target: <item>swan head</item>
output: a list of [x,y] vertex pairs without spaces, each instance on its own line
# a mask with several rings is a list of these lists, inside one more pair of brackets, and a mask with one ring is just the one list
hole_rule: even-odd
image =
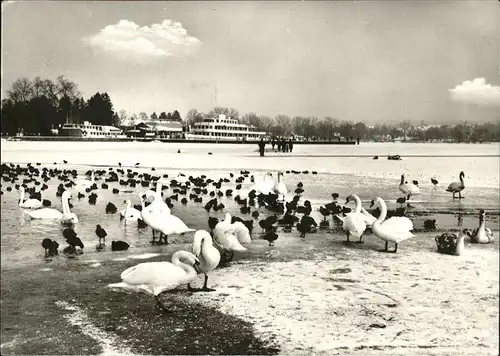
[[345,203],[346,204],[348,204],[350,201],[354,199],[354,195],[353,194],[349,194],[351,195],[347,196]]
[[485,218],[485,213],[484,209],[481,209],[479,213],[479,220],[481,224],[484,220]]
[[71,192],[66,190],[66,192],[65,190],[62,194],[62,198],[65,199],[71,199],[72,197],[72,196]]
[[465,176],[465,174],[462,170],[459,175],[459,177],[460,177],[464,178]]
[[462,233],[470,237],[472,237],[472,231],[469,229],[464,229],[463,228]]
[[378,198],[373,198],[375,199],[372,199],[370,206],[370,208],[374,207],[378,205]]

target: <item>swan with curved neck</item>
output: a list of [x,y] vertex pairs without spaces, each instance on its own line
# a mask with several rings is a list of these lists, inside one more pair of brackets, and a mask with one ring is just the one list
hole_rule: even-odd
[[[375,235],[385,241],[385,249],[378,251],[382,252],[397,252],[398,244],[403,241],[416,236],[410,232],[413,230],[413,224],[411,220],[405,217],[392,217],[389,219],[385,220],[387,213],[387,207],[385,202],[381,197],[377,197],[372,200],[371,206],[378,206],[381,211],[380,215],[376,221],[372,225],[372,229]],[[392,242],[395,243],[395,249],[392,251],[388,251],[388,242]]]
[[23,210],[30,218],[35,219],[56,219],[61,221],[61,223],[76,223],[79,221],[75,213],[71,213],[68,200],[71,198],[71,193],[68,191],[64,191],[61,197],[62,207],[62,213],[55,209],[49,208],[44,208],[36,210],[31,211]]
[[281,179],[281,177],[285,177],[284,176],[283,172],[279,171],[277,175],[277,183],[276,181],[273,187],[273,191],[277,194],[278,194],[278,199],[283,199],[281,200],[285,201],[285,198],[288,191],[286,185]]
[[215,291],[215,289],[211,289],[207,287],[208,277],[208,272],[214,270],[218,265],[220,261],[221,257],[219,250],[213,246],[213,241],[211,235],[205,230],[197,230],[194,236],[192,248],[193,249],[193,253],[201,262],[195,266],[198,272],[204,273],[205,277],[204,284],[202,288],[198,290],[191,288],[190,284],[188,284],[188,289],[192,291],[207,291],[205,292]]
[[407,200],[410,200],[410,197],[414,195],[418,195],[420,194],[420,190],[417,184],[405,182],[405,176],[403,173],[401,176],[401,180],[399,185],[399,189],[407,198]]
[[141,218],[141,212],[135,208],[131,207],[131,200],[126,200],[125,202],[126,204],[126,208],[121,211],[120,212],[120,218],[125,220],[125,222],[135,222],[139,219]]
[[485,211],[481,208],[479,215],[479,227],[475,229],[472,233],[471,238],[471,242],[485,244],[493,242],[495,238],[491,229],[486,227],[485,224]]
[[354,200],[356,205],[354,211],[346,214],[344,218],[340,217],[340,219],[344,221],[342,227],[346,234],[347,238],[347,243],[350,243],[350,235],[359,239],[358,243],[363,243],[363,235],[366,229],[365,215],[361,211],[361,201],[359,197],[355,194],[350,194],[346,199],[346,205],[349,201]]
[[242,252],[248,250],[240,243],[245,243],[247,244],[251,242],[251,238],[248,229],[244,224],[238,221],[231,224],[231,215],[226,212],[225,219],[216,225],[213,231],[214,242],[225,252],[229,252],[231,254],[228,261],[231,261],[234,255],[234,252]]
[[455,197],[456,193],[460,194],[459,195],[459,199],[462,199],[461,191],[465,189],[464,179],[465,175],[463,171],[461,171],[459,175],[459,182],[454,182],[450,183],[446,190],[448,192],[452,192],[453,194],[453,199],[457,198]]
[[[178,217],[171,214],[166,214],[163,212],[151,211],[145,207],[144,200],[142,194],[139,194],[141,201],[142,210],[141,213],[141,217],[144,222],[152,228],[153,232],[153,244],[155,241],[155,231],[159,231],[162,235],[160,237],[160,243],[163,237],[168,245],[168,235],[175,234],[184,235],[186,232],[195,231],[194,229],[188,228],[186,224],[180,219]],[[155,200],[158,199],[155,195]]]
[[24,208],[33,209],[37,209],[42,207],[43,205],[41,201],[37,199],[31,199],[24,200],[25,196],[25,189],[22,185],[19,189],[20,193],[20,196],[19,207]]
[[108,287],[114,289],[120,289],[137,292],[142,292],[153,295],[160,308],[166,312],[170,312],[159,299],[159,295],[165,292],[176,288],[181,285],[189,284],[197,276],[197,272],[193,266],[200,261],[196,256],[189,252],[180,250],[174,253],[171,259],[172,262],[151,262],[141,263],[125,270],[121,274],[122,282],[109,284]]

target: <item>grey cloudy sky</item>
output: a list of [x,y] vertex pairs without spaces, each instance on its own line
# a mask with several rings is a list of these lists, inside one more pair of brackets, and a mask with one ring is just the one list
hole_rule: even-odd
[[415,122],[491,121],[500,119],[500,7],[497,0],[485,1],[410,1],[273,2],[259,1],[221,2],[24,2],[2,3],[2,98],[13,81],[22,76],[33,78],[37,76],[54,79],[61,74],[77,83],[85,98],[97,92],[108,92],[117,110],[155,112],[179,110],[183,116],[191,107],[206,112],[214,105],[214,88],[217,87],[217,105],[236,108],[241,114],[251,111],[263,115],[333,116],[340,119],[370,123],[408,119]]

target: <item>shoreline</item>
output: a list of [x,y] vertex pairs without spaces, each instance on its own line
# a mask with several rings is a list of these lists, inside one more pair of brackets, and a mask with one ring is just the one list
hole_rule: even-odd
[[[88,138],[65,136],[21,136],[5,140],[10,141],[33,141],[37,142],[42,141],[67,142],[150,142],[175,143],[200,143],[223,144],[235,144],[256,145],[260,141],[243,141],[221,140],[208,140],[186,139],[174,139],[152,138],[115,138],[111,139],[107,138]],[[304,144],[335,145],[356,145],[356,141],[293,141],[294,145],[297,144],[301,145]],[[270,142],[266,140],[266,144],[270,144]]]
[[[397,353],[411,355],[498,354],[498,242],[493,246],[468,245],[463,256],[440,255],[435,251],[434,234],[419,234],[417,238],[403,242],[397,254],[383,254],[374,250],[383,243],[376,236],[368,235],[364,245],[344,246],[337,235],[309,234],[304,240],[291,233],[281,233],[273,248],[260,239],[253,240],[248,252],[237,254],[229,267],[219,267],[209,274],[209,286],[217,291],[210,293],[189,293],[184,286],[161,297],[166,306],[176,310],[172,315],[161,315],[150,295],[116,292],[106,288],[107,284],[118,282],[121,270],[141,262],[169,260],[171,252],[147,259],[103,260],[98,264],[94,260],[73,259],[68,267],[46,264],[45,268],[28,269],[30,273],[19,273],[21,269],[7,270],[2,273],[2,354],[57,354],[97,354],[107,351],[117,354],[232,354],[333,355],[337,354],[386,355]],[[189,249],[190,244],[178,244],[175,249]],[[197,286],[204,280],[200,274],[193,284]]]

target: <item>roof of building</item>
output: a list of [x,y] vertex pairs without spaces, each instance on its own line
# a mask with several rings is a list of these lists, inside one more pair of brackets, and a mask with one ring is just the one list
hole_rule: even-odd
[[145,127],[149,129],[160,131],[182,131],[182,124],[179,122],[170,122],[151,121],[147,122],[142,122],[136,125],[141,127]]

